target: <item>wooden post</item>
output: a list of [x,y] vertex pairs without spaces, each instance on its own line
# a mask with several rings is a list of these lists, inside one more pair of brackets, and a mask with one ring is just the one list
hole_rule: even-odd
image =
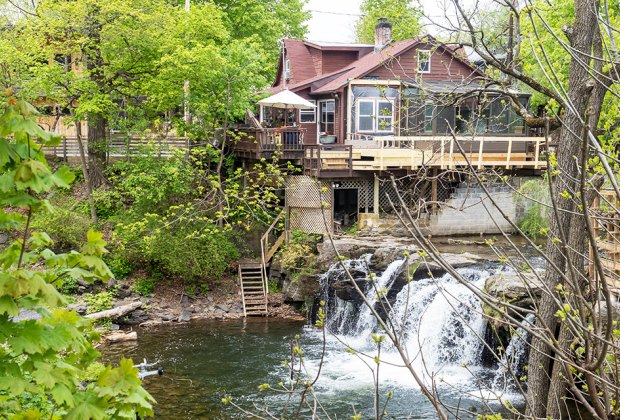
[[377,215],[379,215],[379,187],[380,189],[379,179],[377,175],[375,173],[374,180],[374,187],[373,194],[374,192],[373,201],[373,213]]
[[67,138],[68,137],[64,136],[62,141],[63,147],[63,157],[66,162],[67,160]]
[[451,169],[455,169],[455,165],[453,160],[453,156],[454,140],[455,142],[454,138],[451,138],[450,144],[449,157],[449,163],[448,167]]
[[[540,139],[538,139],[536,140],[535,153],[535,160],[534,169],[538,169],[539,165],[539,161],[540,143]],[[548,154],[548,151],[547,152]]]
[[445,140],[442,136],[441,143],[441,151],[440,164],[440,168],[443,169],[445,168],[444,160],[445,146]]
[[352,154],[353,146],[350,145],[348,146],[349,150],[349,159],[348,163],[349,169],[349,176],[352,176],[353,166],[353,161]]
[[508,146],[506,162],[506,169],[509,169],[510,167],[512,144],[513,140],[511,137],[508,142]]
[[436,168],[433,168],[431,172],[433,178],[431,182],[431,201],[433,202],[431,207],[433,215],[437,211],[438,207],[437,200],[438,202],[438,183],[437,178],[438,172]]

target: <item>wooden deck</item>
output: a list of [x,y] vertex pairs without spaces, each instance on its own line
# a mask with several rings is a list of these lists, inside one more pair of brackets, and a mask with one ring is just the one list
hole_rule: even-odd
[[526,168],[535,170],[546,168],[546,161],[540,157],[545,139],[537,137],[480,137],[475,139],[463,137],[455,139],[446,137],[421,137],[383,137],[372,140],[349,141],[347,145],[308,145],[304,147],[303,163],[305,175],[322,177],[335,176],[338,171],[343,176],[353,176],[362,171],[415,170],[424,166],[445,169],[456,169],[471,166],[477,169],[491,168],[518,169]]

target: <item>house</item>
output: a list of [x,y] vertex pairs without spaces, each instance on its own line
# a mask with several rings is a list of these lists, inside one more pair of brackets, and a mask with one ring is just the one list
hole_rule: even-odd
[[[298,165],[303,174],[290,183],[298,187],[287,192],[288,226],[314,231],[319,231],[357,222],[372,223],[377,221],[380,213],[400,205],[389,180],[390,175],[400,178],[410,175],[402,187],[411,203],[430,202],[418,211],[429,214],[439,209],[437,203],[448,200],[463,180],[458,169],[473,167],[478,170],[493,168],[514,173],[533,173],[545,167],[545,161],[541,157],[542,138],[536,136],[513,110],[510,99],[497,85],[489,84],[480,68],[468,61],[465,51],[440,43],[429,35],[397,42],[391,41],[391,25],[383,19],[376,26],[375,45],[345,44],[321,44],[300,40],[285,40],[274,84],[267,92],[274,94],[287,89],[316,105],[315,109],[293,111],[260,107],[256,127],[240,130],[240,140],[232,147],[239,158],[255,160],[277,155]],[[527,107],[530,95],[513,90],[508,95]],[[331,220],[325,226],[320,207],[326,201],[332,209]],[[435,175],[430,183],[417,182],[414,175],[421,171]],[[328,192],[319,195],[318,186]],[[313,179],[316,187],[311,187],[309,179]]]

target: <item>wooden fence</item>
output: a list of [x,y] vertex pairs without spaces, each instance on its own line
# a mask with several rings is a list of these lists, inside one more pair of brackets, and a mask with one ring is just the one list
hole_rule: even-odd
[[[149,154],[160,157],[168,157],[173,155],[178,150],[187,150],[198,145],[190,143],[188,139],[179,137],[157,138],[125,137],[112,136],[109,141],[106,149],[106,153],[108,160],[113,160],[127,158],[133,156]],[[54,156],[66,160],[77,160],[80,156],[79,146],[77,138],[69,137],[63,137],[60,145],[53,147],[44,147],[44,152],[48,155]],[[88,141],[84,138],[82,141],[85,153],[87,153],[88,147]]]

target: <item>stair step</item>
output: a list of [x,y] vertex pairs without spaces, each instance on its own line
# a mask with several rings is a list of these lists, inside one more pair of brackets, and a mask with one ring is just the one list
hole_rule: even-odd
[[242,289],[245,291],[257,291],[257,290],[262,292],[264,290],[262,286],[249,286]]
[[243,276],[242,274],[242,279],[245,280],[262,280],[262,276]]
[[243,284],[247,284],[254,285],[252,284],[262,285],[263,283],[263,281],[261,280],[253,280],[249,281],[243,281]]

